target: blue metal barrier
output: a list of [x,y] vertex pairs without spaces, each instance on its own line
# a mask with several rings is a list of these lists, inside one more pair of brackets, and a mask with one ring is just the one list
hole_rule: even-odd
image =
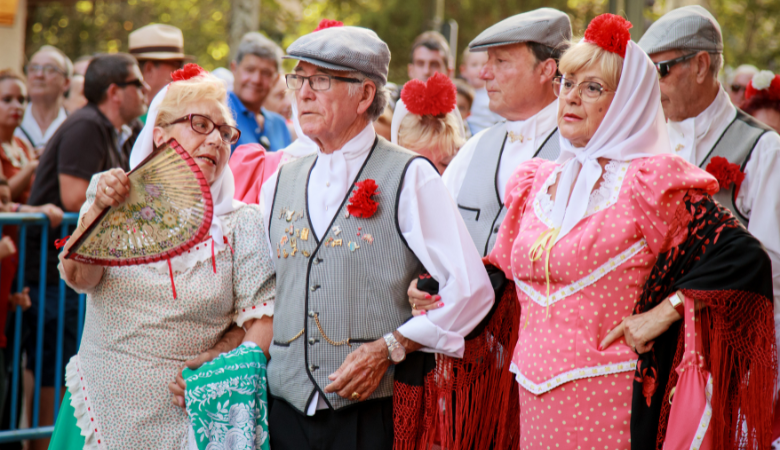
[[[22,309],[17,307],[14,318],[13,359],[13,367],[11,382],[10,402],[10,430],[0,430],[0,443],[11,442],[49,437],[53,431],[53,426],[39,426],[41,374],[43,364],[52,362],[43,360],[43,341],[46,305],[47,255],[49,251],[56,251],[53,244],[55,235],[60,238],[68,236],[77,223],[78,213],[66,213],[58,233],[49,233],[49,222],[45,215],[38,213],[0,213],[0,232],[3,226],[18,226],[17,252],[19,262],[16,277],[16,292],[21,292],[25,286],[25,269],[27,244],[26,240],[28,226],[41,226],[41,235],[38,302],[39,308],[38,321],[36,329],[36,351],[35,379],[30,428],[17,430],[19,424],[18,407],[23,399],[21,395],[22,376],[20,372],[22,328]],[[57,343],[56,347],[54,393],[60,393],[64,383],[64,375],[62,370],[65,309],[65,283],[60,279],[59,286],[57,325]],[[78,344],[80,344],[85,308],[85,296],[80,294],[78,312]],[[61,401],[59,395],[55,395],[54,406],[54,417],[55,423]]]

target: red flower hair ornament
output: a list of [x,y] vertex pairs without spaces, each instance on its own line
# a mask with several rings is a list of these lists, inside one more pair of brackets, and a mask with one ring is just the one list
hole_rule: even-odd
[[457,91],[453,82],[445,75],[441,73],[436,73],[424,83],[418,80],[412,80],[406,83],[403,88],[400,96],[410,113],[422,116],[425,115],[442,116],[454,110],[457,104]]
[[706,171],[715,177],[719,184],[720,185],[719,190],[730,188],[733,182],[735,186],[735,197],[738,195],[740,188],[745,176],[739,165],[730,162],[724,157],[715,156],[706,167]]
[[622,17],[612,14],[606,13],[598,16],[593,19],[588,26],[584,34],[584,41],[597,45],[606,50],[625,58],[626,50],[631,37],[629,30],[633,26],[630,22]]
[[763,70],[756,74],[746,87],[745,99],[749,99],[757,95],[761,96],[774,101],[780,101],[780,75],[775,75],[770,71]]
[[379,203],[371,198],[373,195],[378,194],[378,186],[373,178],[364,180],[354,184],[358,189],[352,191],[353,195],[349,199],[349,203],[347,206],[347,210],[350,215],[363,218],[369,218],[376,213]]
[[197,76],[207,73],[205,70],[196,64],[192,63],[188,63],[182,68],[175,71],[171,74],[171,78],[173,82],[178,81],[188,80]]
[[321,20],[317,27],[311,32],[316,32],[327,28],[336,27],[342,27],[344,26],[343,22],[335,20],[333,20],[325,18]]

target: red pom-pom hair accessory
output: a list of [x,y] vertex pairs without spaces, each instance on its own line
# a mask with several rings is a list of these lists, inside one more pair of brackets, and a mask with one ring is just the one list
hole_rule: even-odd
[[327,19],[322,19],[318,25],[312,32],[316,32],[327,28],[336,27],[342,27],[344,26],[343,22],[335,20],[328,19],[326,18]]
[[775,101],[780,101],[780,75],[775,75],[770,71],[763,70],[756,74],[746,87],[745,98],[749,99],[757,95]]
[[199,75],[207,73],[205,70],[196,64],[192,63],[188,63],[182,68],[175,71],[171,74],[171,78],[173,82],[178,81],[188,80]]
[[631,38],[629,30],[633,26],[630,22],[622,17],[607,13],[598,16],[593,19],[588,26],[584,34],[584,41],[594,44],[608,51],[615,53],[624,58],[626,53],[627,45]]
[[457,104],[457,89],[453,82],[445,75],[441,73],[436,73],[424,83],[418,80],[412,80],[406,83],[403,88],[401,93],[401,97],[409,113],[421,115],[443,116],[454,110]]

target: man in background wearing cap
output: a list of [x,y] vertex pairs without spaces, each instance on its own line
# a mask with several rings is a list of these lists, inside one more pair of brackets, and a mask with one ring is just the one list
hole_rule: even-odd
[[[393,449],[393,399],[394,365],[404,360],[407,353],[420,350],[462,357],[465,337],[492,307],[494,294],[479,255],[436,169],[426,159],[377,137],[372,123],[382,112],[387,101],[384,93],[390,56],[387,45],[372,31],[363,28],[336,26],[302,36],[289,47],[287,58],[298,60],[294,73],[286,76],[288,87],[294,91],[302,132],[319,145],[317,153],[286,164],[264,184],[261,196],[271,255],[276,265],[277,287],[274,309],[274,338],[268,370],[269,392],[275,399],[269,417],[271,445],[275,450],[336,449]],[[443,307],[430,314],[412,318],[406,293],[409,282],[420,274],[424,266],[439,283]]]
[[[149,91],[147,95],[147,105],[149,105],[159,91],[171,81],[171,73],[182,68],[185,61],[194,59],[185,55],[183,48],[183,33],[179,28],[164,24],[152,24],[139,28],[129,34],[129,53],[135,57],[138,63],[145,81],[149,87]],[[144,124],[146,120],[146,113],[139,118]]]
[[730,210],[765,247],[772,261],[776,326],[780,304],[780,193],[780,136],[769,128],[735,107],[716,77],[723,64],[722,55],[723,46],[720,27],[714,17],[701,6],[687,6],[669,12],[650,27],[638,44],[656,64],[660,77],[661,98],[672,146],[676,153],[691,163],[709,171],[715,157],[725,158],[745,175],[740,187],[720,181],[721,189],[714,197],[719,203]]
[[495,243],[499,227],[507,211],[503,205],[505,184],[519,164],[534,157],[555,160],[560,152],[557,128],[557,100],[553,91],[552,80],[557,74],[557,62],[572,34],[570,20],[566,14],[554,9],[542,8],[505,19],[484,31],[468,45],[471,52],[488,51],[488,61],[479,75],[485,81],[490,101],[490,110],[507,119],[473,136],[460,150],[443,175],[443,181],[456,203],[480,254],[487,255]]
[[15,131],[15,135],[30,142],[37,152],[41,152],[62,123],[67,119],[67,113],[63,105],[73,71],[72,61],[63,52],[52,46],[44,45],[34,54],[26,68],[30,101],[27,106],[21,126]]
[[284,118],[280,115],[264,108],[263,104],[278,80],[280,75],[282,51],[278,45],[258,32],[251,32],[244,35],[240,43],[234,61],[229,65],[234,77],[233,90],[229,94],[228,102],[241,134],[237,143],[232,146],[231,151],[243,144],[260,144],[268,151],[274,152],[282,149],[291,144],[292,140]]
[[440,73],[452,77],[454,64],[451,64],[452,58],[449,45],[447,41],[441,33],[434,31],[426,31],[415,38],[410,54],[410,62],[407,67],[409,79],[415,79],[425,82],[436,73]]

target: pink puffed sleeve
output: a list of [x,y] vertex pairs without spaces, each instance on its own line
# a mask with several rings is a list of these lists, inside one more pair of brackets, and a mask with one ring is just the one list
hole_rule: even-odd
[[677,229],[682,230],[682,226],[687,225],[685,218],[689,213],[685,210],[684,199],[687,194],[696,195],[713,194],[717,192],[719,187],[715,178],[705,171],[689,163],[680,157],[670,154],[651,157],[635,162],[640,165],[632,178],[630,186],[631,202],[635,215],[638,232],[644,236],[651,251],[655,254],[662,253],[671,242],[666,242],[667,238],[673,239]]
[[259,144],[244,144],[236,148],[229,160],[229,165],[234,177],[235,189],[234,198],[248,204],[258,204],[262,185],[276,170],[283,155],[282,151],[274,152],[268,152]]
[[519,165],[507,183],[504,198],[504,202],[507,209],[507,213],[501,225],[494,249],[484,260],[504,271],[507,278],[513,279],[510,261],[511,252],[497,251],[498,248],[512,248],[514,239],[518,234],[521,219],[526,209],[526,202],[532,190],[535,176],[543,164],[548,161],[534,158]]

